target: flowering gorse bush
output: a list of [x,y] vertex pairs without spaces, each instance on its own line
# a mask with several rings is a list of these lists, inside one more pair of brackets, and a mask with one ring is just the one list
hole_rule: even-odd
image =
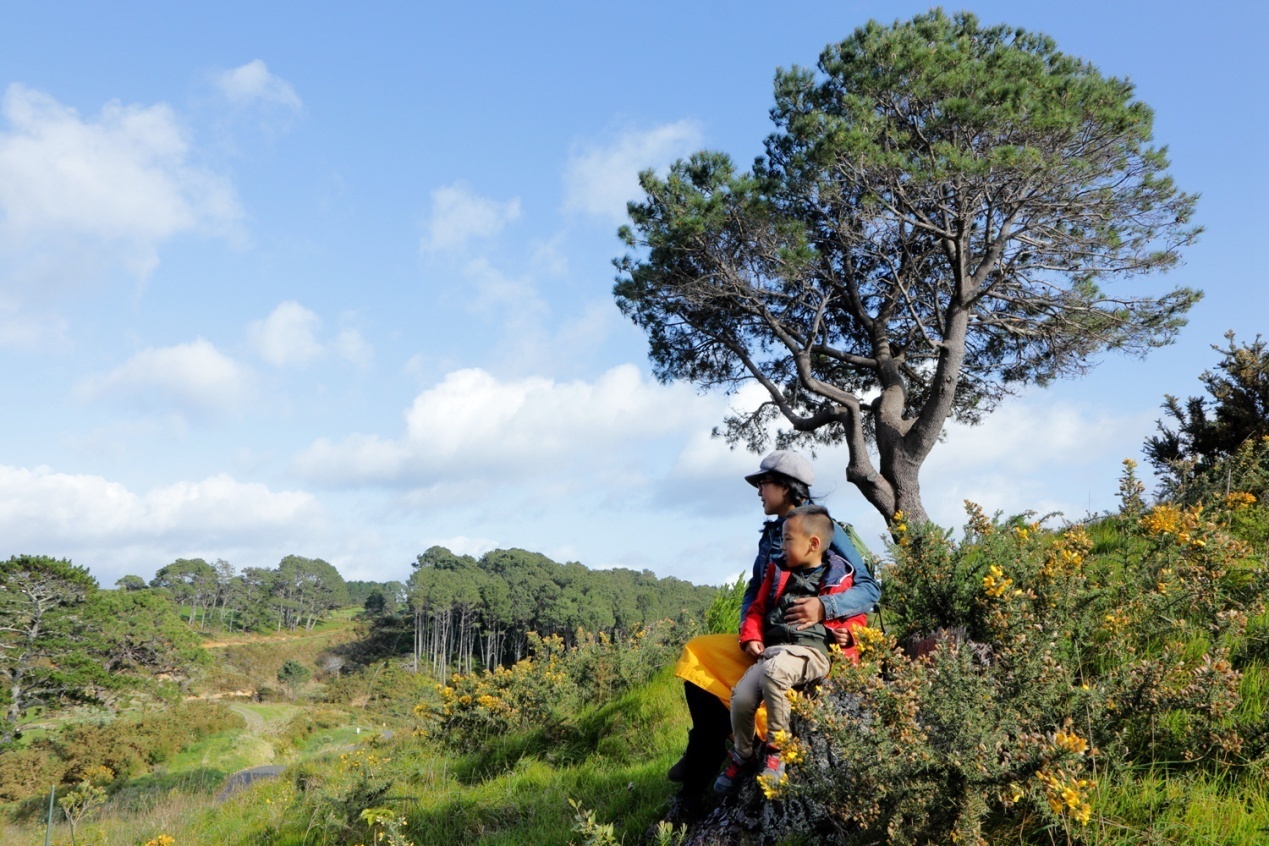
[[574,646],[566,648],[562,637],[530,634],[530,656],[514,665],[471,674],[454,674],[447,684],[437,686],[437,698],[417,704],[413,710],[417,721],[416,735],[432,737],[460,748],[523,728],[540,728],[549,732],[569,722],[582,702],[604,702],[648,678],[670,660],[678,647],[672,623],[662,622],[623,636],[578,631]]
[[[834,842],[1048,842],[1056,829],[1069,842],[1086,842],[1099,815],[1100,786],[1144,766],[1208,768],[1236,778],[1240,768],[1266,753],[1265,703],[1250,709],[1242,700],[1244,672],[1256,672],[1267,657],[1269,566],[1257,532],[1266,515],[1259,494],[1234,486],[1208,502],[1145,504],[1127,463],[1122,512],[1097,522],[1047,529],[1047,519],[989,517],[971,502],[962,540],[933,526],[902,525],[890,550],[895,564],[886,570],[885,614],[891,635],[869,627],[858,632],[859,664],[840,663],[814,696],[793,699],[801,750],[785,784],[771,786],[768,796],[800,804]],[[897,637],[940,633],[938,647],[918,661],[903,656]]]

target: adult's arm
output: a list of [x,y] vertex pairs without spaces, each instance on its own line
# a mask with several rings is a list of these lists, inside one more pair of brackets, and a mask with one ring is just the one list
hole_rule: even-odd
[[846,559],[854,568],[854,581],[852,587],[843,592],[819,597],[823,605],[824,618],[830,620],[847,618],[870,612],[881,597],[881,588],[870,572],[862,557],[840,525],[835,524],[835,532],[831,548]]

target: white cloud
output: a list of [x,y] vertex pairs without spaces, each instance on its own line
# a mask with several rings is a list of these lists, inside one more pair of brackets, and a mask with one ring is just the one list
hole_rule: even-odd
[[970,499],[990,513],[999,510],[1010,516],[1030,509],[1037,512],[1062,511],[1068,520],[1113,507],[1123,458],[1139,457],[1142,440],[1152,430],[1153,411],[1113,413],[1101,408],[1052,401],[1035,394],[1004,404],[977,427],[949,425],[945,442],[937,445],[922,469],[922,490],[931,519],[945,526],[959,526],[964,520],[963,500]]
[[503,202],[478,196],[462,181],[432,191],[432,207],[429,217],[423,222],[424,234],[420,243],[421,252],[428,254],[461,251],[472,238],[489,238],[495,236],[509,223],[520,218],[521,208],[519,197]]
[[374,350],[357,329],[347,328],[340,331],[335,340],[335,346],[340,356],[348,362],[363,367],[369,366],[374,356]]
[[[101,476],[58,473],[45,466],[32,469],[0,465],[0,533],[11,552],[26,551],[54,542],[67,549],[124,546],[160,542],[227,546],[279,535],[298,534],[321,521],[321,508],[310,494],[298,491],[272,491],[262,484],[239,482],[222,473],[197,482],[182,482],[154,488],[141,495]],[[63,554],[61,549],[40,549],[41,554]]]
[[188,411],[216,412],[234,409],[246,402],[253,394],[254,378],[250,370],[218,350],[214,345],[201,338],[193,342],[170,347],[144,349],[107,375],[87,379],[78,386],[77,393],[82,399],[93,400],[108,398],[133,399],[148,403],[158,399]]
[[606,144],[576,145],[564,171],[565,210],[603,217],[618,224],[626,219],[626,203],[639,197],[638,173],[649,168],[662,168],[676,159],[688,155],[700,146],[703,133],[695,121],[684,120],[643,131],[629,130]]
[[230,103],[239,106],[250,106],[258,103],[279,106],[292,111],[299,111],[302,107],[301,99],[289,82],[271,73],[264,61],[257,59],[243,65],[214,75],[213,82]]
[[248,338],[253,348],[264,361],[276,367],[298,366],[308,363],[323,354],[323,348],[315,336],[322,322],[315,313],[294,301],[286,301],[278,305],[265,320],[253,322],[248,328]]
[[190,144],[172,109],[164,104],[145,106],[108,102],[97,117],[87,120],[46,94],[15,83],[7,87],[0,108],[9,127],[0,131],[0,256],[16,267],[0,275],[0,286],[11,286],[21,281],[36,289],[64,276],[65,261],[90,253],[96,261],[118,263],[142,280],[157,265],[159,244],[180,233],[231,234],[242,212],[228,179],[190,163]]
[[15,309],[11,311],[0,305],[0,347],[8,347],[29,350],[39,350],[64,349],[69,346],[68,325],[64,318],[48,315],[23,314]]
[[406,413],[406,431],[396,440],[373,435],[357,435],[338,443],[320,439],[294,458],[293,469],[302,476],[329,484],[398,484],[423,487],[482,480],[503,484],[528,478],[595,480],[600,474],[635,457],[637,445],[702,426],[715,411],[713,402],[698,399],[688,385],[663,386],[644,378],[634,365],[622,365],[609,370],[594,381],[557,382],[540,376],[505,382],[478,368],[451,372],[440,383],[420,393]]
[[469,286],[464,289],[466,306],[473,311],[482,312],[505,309],[514,323],[523,324],[530,319],[542,316],[547,308],[529,279],[510,277],[495,267],[485,258],[476,258],[463,265],[462,274]]
[[468,555],[474,557],[478,557],[489,551],[499,548],[499,542],[495,540],[486,538],[474,538],[462,535],[452,537],[437,539],[430,542],[425,542],[424,547],[439,546],[443,547],[458,555]]

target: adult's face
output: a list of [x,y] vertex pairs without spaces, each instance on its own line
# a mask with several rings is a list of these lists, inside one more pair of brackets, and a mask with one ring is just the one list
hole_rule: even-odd
[[758,486],[758,493],[765,514],[769,516],[782,516],[794,507],[789,497],[789,490],[785,485],[773,479],[768,478],[761,481]]

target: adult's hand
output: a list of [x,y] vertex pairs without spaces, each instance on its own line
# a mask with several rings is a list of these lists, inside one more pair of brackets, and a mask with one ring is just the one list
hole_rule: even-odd
[[785,622],[798,624],[797,629],[802,630],[821,622],[826,618],[823,604],[819,598],[813,597],[806,597],[793,600],[792,606],[785,611]]

